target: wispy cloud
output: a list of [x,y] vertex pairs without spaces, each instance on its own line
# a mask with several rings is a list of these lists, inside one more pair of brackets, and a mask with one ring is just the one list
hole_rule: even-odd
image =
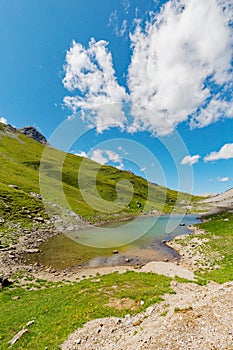
[[116,35],[118,37],[122,37],[124,36],[127,29],[127,20],[125,19],[120,23],[118,15],[117,10],[116,10],[112,12],[111,13],[109,17],[108,27],[111,27]]
[[125,0],[122,2],[125,14],[127,15],[129,11],[130,5],[130,1],[126,0]]
[[123,21],[118,33],[118,36],[124,36],[125,33],[127,29],[127,20],[123,20]]
[[184,157],[181,162],[182,165],[192,165],[196,163],[198,163],[199,159],[200,159],[200,155],[194,155],[192,156],[188,155]]
[[[192,128],[206,126],[222,118],[233,118],[233,69],[232,65],[233,53],[233,28],[230,23],[233,19],[233,5],[227,0],[169,0],[161,9],[160,13],[151,15],[145,26],[137,18],[135,31],[130,34],[132,53],[131,62],[128,69],[128,95],[125,88],[117,82],[111,54],[107,48],[108,43],[102,40],[97,42],[93,39],[89,42],[89,47],[85,48],[79,43],[73,42],[71,47],[66,56],[64,86],[70,90],[77,90],[77,95],[67,96],[64,101],[66,105],[72,109],[74,113],[81,110],[82,118],[97,128],[100,132],[110,127],[115,122],[123,129],[128,121],[128,131],[133,132],[141,130],[149,130],[152,134],[164,135],[172,133],[178,124],[188,120]],[[115,26],[119,35],[124,35],[127,27],[126,21],[118,25],[119,20],[117,11],[113,11],[109,20],[109,26]],[[131,116],[129,120],[122,109],[124,101],[129,101],[131,105]],[[114,106],[112,102],[120,102]]]
[[118,22],[118,17],[117,10],[116,10],[112,12],[111,12],[109,17],[108,26],[108,27],[112,27],[116,28],[115,27]]
[[8,123],[6,118],[4,117],[0,117],[0,122],[7,125]]
[[228,182],[229,181],[229,177],[219,177],[218,180],[220,182]]
[[233,143],[226,144],[223,146],[222,146],[220,150],[218,151],[211,152],[210,154],[204,157],[204,161],[213,161],[223,159],[229,159],[233,158]]

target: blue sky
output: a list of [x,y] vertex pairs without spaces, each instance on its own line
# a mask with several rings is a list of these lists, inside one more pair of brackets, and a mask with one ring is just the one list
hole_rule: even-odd
[[[78,122],[95,129],[84,132],[68,150],[73,153],[86,155],[100,162],[107,162],[123,169],[131,170],[157,183],[161,183],[171,188],[191,191],[196,194],[221,192],[233,187],[233,103],[232,88],[233,82],[232,69],[233,47],[233,8],[228,0],[205,0],[161,1],[139,0],[131,1],[111,0],[88,0],[84,1],[70,0],[0,0],[0,48],[1,52],[0,79],[0,118],[17,127],[28,125],[36,126],[47,138],[69,117],[70,128],[75,114]],[[133,155],[135,149],[138,157]]]

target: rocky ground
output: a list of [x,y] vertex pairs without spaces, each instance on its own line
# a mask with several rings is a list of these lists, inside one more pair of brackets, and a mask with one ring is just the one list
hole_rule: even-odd
[[172,288],[175,290],[176,294],[165,295],[163,302],[147,308],[146,312],[134,316],[128,315],[123,318],[110,318],[100,319],[89,322],[82,328],[71,334],[68,340],[63,343],[62,348],[64,350],[88,349],[89,350],[135,350],[139,349],[194,350],[218,350],[223,349],[228,350],[233,349],[233,306],[232,302],[233,294],[233,282],[229,282],[222,285],[211,283],[206,286],[200,286],[191,283],[181,284],[176,282],[172,282]]
[[[25,263],[25,254],[29,254],[38,253],[41,244],[56,235],[74,230],[78,231],[79,230],[90,225],[83,220],[76,214],[70,211],[68,211],[56,205],[56,210],[60,209],[60,215],[51,214],[49,219],[39,225],[38,222],[36,227],[30,230],[17,227],[14,228],[10,236],[16,236],[18,237],[17,241],[6,247],[0,246],[0,272],[2,275],[9,276],[14,272],[21,270],[25,270],[35,274],[45,272],[43,267],[39,266],[38,264],[30,265]],[[53,270],[53,273],[60,274]]]

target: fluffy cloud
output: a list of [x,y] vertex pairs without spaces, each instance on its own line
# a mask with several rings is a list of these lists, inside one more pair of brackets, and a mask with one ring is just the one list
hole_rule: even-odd
[[115,163],[116,167],[120,169],[123,169],[124,165],[121,157],[118,153],[111,150],[95,149],[89,154],[85,153],[87,152],[82,151],[78,153],[75,153],[75,155],[92,159],[94,161],[103,165],[109,162]]
[[223,159],[229,159],[233,158],[233,143],[226,144],[223,146],[222,146],[220,150],[216,152],[212,152],[204,158],[204,161],[213,161]]
[[8,123],[7,124],[7,119],[4,117],[0,117],[0,122],[7,125]]
[[[137,21],[136,29],[130,36],[132,53],[131,62],[128,69],[128,77],[127,81],[129,93],[127,94],[125,88],[119,85],[116,79],[111,54],[107,49],[107,42],[102,40],[97,42],[92,38],[87,49],[74,41],[66,56],[65,75],[63,83],[68,90],[78,92],[76,96],[67,96],[64,100],[65,104],[72,109],[73,113],[81,111],[83,119],[91,125],[96,126],[99,132],[116,125],[124,129],[128,122],[128,131],[149,130],[152,134],[165,135],[171,133],[179,123],[189,120],[191,127],[203,127],[224,117],[233,118],[233,77],[232,59],[233,55],[233,29],[231,25],[233,18],[233,4],[228,0],[169,0],[161,9],[160,13],[152,14],[149,20],[144,27],[141,21]],[[127,119],[122,106],[125,101],[130,101],[131,110],[131,116]],[[118,20],[117,12],[113,12],[110,18],[109,26]],[[124,21],[118,32],[125,32],[127,23]]]
[[228,182],[229,181],[229,177],[221,177],[217,179],[219,180],[217,181],[222,182]]
[[[131,37],[133,52],[131,64],[129,68],[128,84],[131,93],[132,111],[134,118],[133,129],[148,129],[159,134],[167,134],[173,131],[177,124],[188,119],[188,116],[193,115],[192,125],[204,126],[215,120],[215,116],[204,117],[206,107],[208,111],[207,115],[217,109],[221,117],[226,110],[229,117],[233,117],[233,110],[226,101],[222,101],[222,95],[215,96],[214,86],[225,86],[225,90],[232,79],[231,71],[232,47],[232,31],[229,25],[229,19],[227,13],[223,11],[223,3],[219,4],[214,0],[188,0],[167,2],[159,14],[152,21],[148,22],[144,32],[139,25]],[[215,103],[210,102],[214,99]]]
[[104,164],[108,162],[108,158],[105,156],[104,155],[105,152],[103,150],[99,149],[95,149],[92,153],[90,158],[95,161],[101,164]]
[[98,132],[108,129],[111,125],[118,126],[122,128],[126,119],[121,105],[127,96],[124,88],[117,83],[113,66],[111,54],[107,50],[107,42],[102,40],[97,42],[93,39],[89,43],[89,47],[86,49],[80,44],[73,41],[71,48],[66,55],[65,76],[63,80],[64,85],[69,91],[77,90],[79,95],[73,96],[65,96],[64,103],[72,110],[74,114],[81,109],[83,120],[97,127]]
[[87,158],[88,156],[86,152],[84,151],[80,151],[79,153],[75,153],[76,156],[84,157]]
[[181,162],[182,165],[192,165],[196,163],[198,163],[199,159],[200,159],[200,155],[196,155],[192,156],[188,155],[184,157]]

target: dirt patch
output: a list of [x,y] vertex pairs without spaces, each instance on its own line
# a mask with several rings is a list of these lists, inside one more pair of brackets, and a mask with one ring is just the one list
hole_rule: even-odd
[[123,298],[119,299],[115,298],[114,299],[110,299],[108,303],[104,305],[114,308],[118,310],[129,309],[133,310],[137,309],[139,305],[133,300],[129,298]]

